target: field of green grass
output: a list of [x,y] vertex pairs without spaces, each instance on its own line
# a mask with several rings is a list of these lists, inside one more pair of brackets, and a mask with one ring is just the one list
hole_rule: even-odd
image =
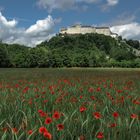
[[140,140],[140,69],[126,69],[118,68],[120,69],[96,68],[86,68],[52,69],[41,69],[36,68],[32,69],[0,69],[0,140],[45,140],[49,139],[56,140],[96,140],[100,139],[107,140]]

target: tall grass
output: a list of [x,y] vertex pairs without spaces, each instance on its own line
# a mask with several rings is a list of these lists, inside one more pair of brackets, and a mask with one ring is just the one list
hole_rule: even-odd
[[[113,140],[140,140],[140,70],[138,69],[88,69],[0,69],[0,140],[43,140],[47,139],[60,140],[94,140],[98,139]],[[40,134],[40,127],[44,126],[52,137],[47,137],[44,133]],[[46,119],[52,119],[52,123],[46,124]],[[55,112],[58,116],[54,117]],[[61,128],[57,126],[61,124]]]

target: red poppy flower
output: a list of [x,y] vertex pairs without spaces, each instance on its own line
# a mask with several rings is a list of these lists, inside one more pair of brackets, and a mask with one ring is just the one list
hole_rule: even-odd
[[53,85],[49,86],[50,91],[51,90],[55,89],[54,88]]
[[83,106],[81,107],[80,108],[80,112],[83,112],[87,110],[87,108]]
[[78,138],[81,140],[85,140],[85,136],[82,135]]
[[46,117],[45,124],[50,124],[52,121],[52,119],[48,117],[47,119]]
[[42,102],[46,103],[49,101],[47,100],[45,100]]
[[26,93],[29,89],[29,87],[25,87],[23,90],[23,93]]
[[115,127],[118,125],[115,123],[113,123],[109,125],[110,128]]
[[136,104],[140,105],[140,101],[136,100],[131,101],[135,104]]
[[45,132],[48,132],[46,128],[43,126],[39,128],[39,133],[42,134]]
[[56,111],[56,113],[55,111],[52,117],[55,119],[59,119],[61,115],[60,113]]
[[97,137],[99,139],[105,138],[104,137],[104,136],[102,132],[98,132]]
[[99,119],[102,117],[100,113],[98,112],[94,112],[96,113],[93,113],[94,118]]
[[47,115],[48,114],[42,111],[43,110],[38,110],[38,112],[41,118],[42,117],[46,117]]
[[35,95],[35,98],[39,98],[41,96],[39,95]]
[[118,93],[122,93],[124,91],[122,90],[117,90]]
[[18,133],[18,129],[16,128],[12,128],[12,132],[14,133]]
[[131,117],[133,119],[139,118],[138,117],[138,115],[136,114],[131,114],[130,118]]
[[47,117],[47,113],[43,112],[39,115],[42,117]]
[[31,129],[30,131],[29,129],[28,134],[31,135],[33,131]]
[[57,126],[57,130],[61,131],[62,130],[64,129],[64,125],[62,124],[58,124]]
[[81,99],[84,97],[81,95],[80,98]]
[[91,86],[88,90],[88,92],[92,93],[94,90]]
[[8,130],[8,128],[3,128],[2,130],[5,132],[9,131]]
[[55,92],[53,91],[51,91],[51,94],[55,94]]
[[45,94],[46,92],[45,91],[40,94]]
[[93,96],[89,97],[93,100],[97,99]]
[[16,83],[15,88],[18,88],[19,86],[19,84],[17,84]]
[[119,113],[117,112],[115,112],[112,114],[114,118],[118,118],[119,117]]
[[43,134],[45,138],[52,139],[52,135],[48,132],[44,132],[44,134]]
[[101,91],[101,88],[99,86],[96,90],[97,92]]

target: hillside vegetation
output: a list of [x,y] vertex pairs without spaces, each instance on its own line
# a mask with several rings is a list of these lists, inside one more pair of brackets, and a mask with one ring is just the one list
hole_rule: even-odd
[[38,45],[34,48],[31,48],[24,46],[16,44],[8,45],[9,44],[0,43],[0,67],[140,67],[140,55],[139,57],[140,44],[138,41],[134,40],[124,40],[120,37],[117,39],[111,38],[111,37],[99,34],[86,34],[84,35],[57,35],[48,41],[46,41]]

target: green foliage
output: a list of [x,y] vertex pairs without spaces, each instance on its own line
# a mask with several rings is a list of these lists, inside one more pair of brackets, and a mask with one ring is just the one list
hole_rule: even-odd
[[[122,40],[122,37],[118,37],[118,39],[115,39],[109,36],[107,36],[99,34],[87,34],[81,35],[83,34],[75,35],[64,35],[64,36],[59,34],[54,37],[48,41],[43,42],[39,45],[38,45],[34,48],[29,48],[25,46],[16,44],[9,45],[7,44],[0,43],[0,67],[113,67],[126,67],[131,67],[133,62],[133,67],[139,67],[138,61],[134,61],[139,57],[135,56],[134,51],[138,51],[136,50],[139,49],[139,45],[138,41],[128,40]],[[135,48],[135,50],[132,49]],[[123,64],[126,63],[128,64]]]
[[116,60],[120,62],[120,61],[125,60],[131,60],[135,58],[135,57],[132,53],[131,51],[127,50],[127,48],[124,48],[120,47],[119,49],[114,47],[112,47],[110,51],[110,56]]
[[49,62],[48,57],[49,51],[46,49],[41,47],[39,48],[34,48],[30,49],[28,57],[29,61],[28,59],[29,63],[29,66],[32,67],[47,67],[48,65],[48,60]]
[[7,45],[7,48],[8,54],[11,64],[12,67],[28,67],[27,64],[29,62],[26,61],[27,57],[28,51],[29,48],[26,47],[21,45],[15,44],[11,44],[13,45]]
[[134,40],[130,39],[131,40],[126,40],[127,44],[136,49],[139,49],[140,51],[140,42],[138,40]]
[[0,42],[0,67],[6,67],[10,66],[10,60],[8,54],[7,49],[4,44],[1,44]]

